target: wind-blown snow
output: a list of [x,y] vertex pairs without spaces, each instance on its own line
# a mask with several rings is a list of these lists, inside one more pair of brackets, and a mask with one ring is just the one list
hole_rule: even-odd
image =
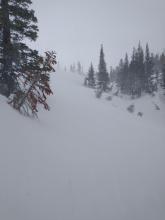
[[[1,105],[0,120],[0,219],[5,220],[116,220],[165,220],[165,178],[164,174],[165,160],[165,148],[164,144],[165,130],[165,105],[160,103],[160,111],[154,110],[155,99],[144,98],[137,101],[122,101],[117,98],[109,102],[104,98],[96,99],[92,90],[82,87],[83,77],[72,73],[64,73],[58,71],[53,79],[54,92],[55,96],[50,98],[51,112],[42,111],[39,115],[40,121],[25,118],[21,116],[5,103],[5,99],[0,98]],[[135,113],[129,114],[126,109],[129,104],[135,104]],[[136,115],[139,110],[145,114],[141,118]]]

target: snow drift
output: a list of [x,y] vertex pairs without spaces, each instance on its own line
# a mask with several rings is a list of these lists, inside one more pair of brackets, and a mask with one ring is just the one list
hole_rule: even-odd
[[[158,97],[153,98],[145,97],[136,101],[122,100],[117,98],[107,101],[105,96],[97,100],[91,89],[87,89],[82,86],[82,77],[74,73],[66,73],[58,71],[52,81],[55,96],[51,97],[49,101],[51,108],[50,112],[40,111],[39,120],[31,120],[20,115],[7,105],[5,99],[0,97],[1,106],[0,117],[0,173],[1,177],[0,190],[0,218],[4,220],[85,220],[110,220],[147,220],[165,220],[165,192],[164,188],[165,182],[164,170],[165,164],[164,158],[165,154],[164,140],[165,132],[165,106]],[[135,104],[135,111],[132,115],[125,109],[131,104]],[[136,116],[139,111],[144,112],[142,117]],[[159,105],[160,110],[154,109],[155,103]]]

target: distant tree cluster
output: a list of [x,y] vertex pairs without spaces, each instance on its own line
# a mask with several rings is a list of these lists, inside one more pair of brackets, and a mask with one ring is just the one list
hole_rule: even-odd
[[127,53],[124,59],[121,59],[119,64],[114,71],[113,69],[112,72],[113,77],[116,76],[116,81],[121,93],[130,95],[133,97],[139,97],[144,93],[152,94],[157,91],[158,87],[164,76],[163,70],[164,54],[160,55],[155,55],[151,53],[150,52],[148,44],[146,45],[145,52],[144,51],[140,43],[139,43],[138,47],[133,49],[131,60],[129,61]]
[[83,67],[81,63],[79,62],[78,61],[76,66],[75,63],[70,66],[70,72],[74,72],[72,73],[76,72],[80,74],[84,73],[83,72]]
[[37,51],[30,48],[25,42],[25,40],[35,41],[38,36],[38,32],[37,19],[34,12],[30,7],[32,3],[31,0],[1,0],[0,3],[0,93],[5,96],[9,98],[9,103],[16,109],[22,113],[26,115],[36,115],[37,111],[38,104],[42,104],[45,109],[49,109],[48,105],[46,101],[48,95],[52,93],[49,83],[50,78],[49,73],[54,71],[53,65],[56,64],[56,57],[54,52],[47,52],[45,57],[40,56]]
[[84,82],[85,86],[96,89],[96,93],[97,97],[101,96],[102,92],[107,92],[111,90],[114,84],[117,86],[119,92],[123,94],[129,95],[132,97],[139,97],[145,93],[152,94],[157,91],[159,86],[165,89],[165,54],[163,53],[160,55],[156,54],[156,55],[150,52],[149,46],[150,45],[146,44],[145,52],[139,42],[138,48],[133,48],[132,56],[129,62],[128,54],[125,55],[125,58],[120,60],[119,65],[115,68],[110,67],[110,73],[108,73],[104,56],[103,46],[101,46],[100,54],[100,58],[97,72],[95,72],[92,63],[88,72]]
[[105,60],[104,54],[103,45],[101,45],[99,61],[98,70],[96,73],[94,69],[92,62],[91,64],[88,72],[86,78],[85,76],[84,85],[89,87],[92,88],[96,89],[96,96],[99,98],[101,96],[102,92],[106,92],[109,91],[110,78],[109,74],[107,70],[107,66]]

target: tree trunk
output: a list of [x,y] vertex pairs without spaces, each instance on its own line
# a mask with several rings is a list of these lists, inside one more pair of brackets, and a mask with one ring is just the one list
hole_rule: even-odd
[[12,48],[11,39],[10,24],[9,11],[9,7],[8,0],[1,0],[2,14],[2,61],[3,65],[2,70],[2,83],[7,87],[6,96],[9,96],[12,90],[13,90],[14,82],[14,78],[12,72]]

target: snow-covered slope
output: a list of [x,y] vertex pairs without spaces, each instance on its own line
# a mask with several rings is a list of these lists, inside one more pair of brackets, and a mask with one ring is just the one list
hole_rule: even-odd
[[[1,104],[0,119],[0,219],[5,220],[108,220],[165,220],[165,192],[164,188],[165,182],[164,170],[165,164],[165,149],[164,145],[165,129],[165,106],[159,102],[160,110],[155,110],[153,103],[160,101],[158,100],[146,98],[137,101],[122,101],[116,98],[109,102],[104,98],[96,99],[92,90],[82,87],[82,77],[76,74],[70,73],[57,72],[52,82],[55,89],[55,96],[50,98],[51,112],[41,111],[39,115],[40,120],[31,120],[21,116],[7,105],[1,96],[0,100]],[[131,114],[125,109],[131,104],[135,104],[135,113]],[[138,111],[144,112],[143,118],[136,115]]]

